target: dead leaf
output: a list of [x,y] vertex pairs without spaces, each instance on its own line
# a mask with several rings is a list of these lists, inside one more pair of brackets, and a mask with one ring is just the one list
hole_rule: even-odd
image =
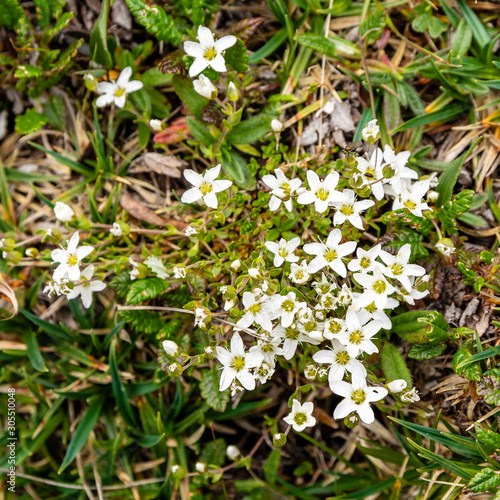
[[121,207],[127,211],[131,216],[141,221],[146,222],[153,225],[160,226],[165,226],[166,222],[164,219],[159,216],[153,211],[145,206],[140,202],[131,197],[126,194],[122,194],[120,198],[120,203]]
[[161,132],[157,133],[153,138],[154,142],[162,144],[172,144],[180,142],[184,140],[189,133],[189,129],[187,123],[186,117],[180,117],[174,120],[173,120],[171,125],[167,128]]
[[180,168],[187,166],[187,162],[172,155],[166,155],[154,152],[147,152],[139,159],[142,160],[142,165],[129,169],[130,173],[154,172],[158,174],[174,178],[181,178],[181,173]]
[[0,321],[4,321],[12,318],[17,315],[18,311],[18,302],[15,293],[8,283],[1,277],[0,286],[0,299],[4,299],[3,295],[12,304],[13,308],[13,313],[8,318],[4,318]]

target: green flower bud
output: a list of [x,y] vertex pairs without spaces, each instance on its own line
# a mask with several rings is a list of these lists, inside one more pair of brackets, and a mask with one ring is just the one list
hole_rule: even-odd
[[277,433],[273,435],[273,445],[277,448],[279,448],[285,445],[287,441],[287,437],[282,433]]
[[88,73],[84,75],[84,84],[87,89],[91,91],[96,91],[98,83],[97,79],[92,75],[92,74]]
[[34,247],[31,247],[26,249],[25,254],[28,257],[32,258],[36,258],[39,254],[39,253],[38,249]]
[[4,252],[9,252],[15,249],[15,241],[9,238],[2,238],[4,239],[0,239],[0,250]]
[[238,101],[240,94],[236,86],[233,82],[230,82],[228,86],[227,95],[230,101],[234,102]]
[[351,414],[346,417],[345,416],[344,422],[345,426],[350,429],[354,428],[358,425],[359,421],[359,415],[356,413],[351,413]]
[[183,372],[182,366],[178,362],[174,362],[169,365],[167,369],[169,375],[173,378],[175,378],[181,376]]
[[171,469],[171,472],[174,477],[179,480],[184,478],[186,474],[185,470],[182,466],[178,465],[173,465]]
[[17,251],[13,251],[9,252],[2,251],[2,257],[8,261],[13,264],[18,264],[22,258],[22,256],[21,252]]
[[383,175],[383,177],[387,179],[391,179],[395,174],[395,170],[388,164],[384,166],[382,171]]

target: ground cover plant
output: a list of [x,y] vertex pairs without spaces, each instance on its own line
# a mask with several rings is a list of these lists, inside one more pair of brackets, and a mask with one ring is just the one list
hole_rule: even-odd
[[145,2],[141,0],[34,1],[0,0],[1,55],[0,158],[0,340],[2,415],[0,478],[6,498],[78,498],[411,499],[500,498],[498,333],[500,212],[498,174],[499,6],[495,3],[321,0],[233,2],[201,1]]

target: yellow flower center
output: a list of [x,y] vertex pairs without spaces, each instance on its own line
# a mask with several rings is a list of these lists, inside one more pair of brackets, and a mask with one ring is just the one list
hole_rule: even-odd
[[394,266],[390,267],[394,275],[398,275],[402,274],[403,270],[403,266],[400,264],[395,264]]
[[351,399],[355,404],[359,405],[363,403],[366,399],[366,395],[364,391],[361,389],[359,389],[352,392]]
[[124,95],[125,93],[125,89],[120,88],[118,90],[117,88],[115,95],[117,96],[115,97],[120,97]]
[[258,313],[261,309],[261,305],[259,304],[254,304],[248,308],[249,312],[250,312],[254,314]]
[[326,296],[326,297],[323,301],[323,305],[324,307],[329,309],[333,308],[334,304],[334,297],[332,296]]
[[270,353],[274,352],[274,347],[270,344],[266,344],[262,346],[261,347],[261,351],[266,353]]
[[235,356],[232,361],[232,368],[236,371],[238,372],[244,369],[245,365],[245,358],[241,356]]
[[329,191],[323,188],[319,188],[316,193],[316,197],[322,201],[326,201],[328,199],[329,195]]
[[329,324],[329,329],[332,334],[337,334],[341,329],[341,325],[336,321],[331,321]]
[[385,291],[387,287],[387,286],[386,282],[382,280],[378,280],[373,284],[373,288],[376,293],[379,294],[383,294]]
[[282,309],[288,312],[289,312],[293,311],[294,307],[294,302],[291,300],[285,300],[282,305]]
[[349,362],[350,358],[349,354],[345,351],[340,351],[342,352],[338,352],[336,356],[336,362],[341,365],[344,366]]
[[278,251],[278,255],[284,258],[288,256],[288,251],[285,249],[283,248]]
[[298,339],[299,335],[299,331],[295,328],[287,328],[285,334],[287,339],[294,340]]
[[353,332],[352,331],[349,337],[349,342],[354,345],[358,345],[363,341],[364,337],[361,331],[359,330],[357,330]]
[[374,302],[365,307],[365,308],[369,313],[373,314],[377,309]]
[[301,270],[300,270],[296,272],[296,279],[298,280],[302,280],[304,277],[304,272]]
[[211,48],[207,49],[204,55],[204,58],[210,61],[214,59],[217,55],[215,48]]
[[302,412],[299,412],[295,414],[294,418],[294,422],[299,425],[300,425],[304,424],[307,420],[307,416],[306,414]]
[[370,266],[371,262],[370,259],[366,258],[367,257],[362,257],[360,261],[360,267],[364,268],[362,269],[366,269]]
[[212,184],[205,182],[199,188],[201,192],[203,195],[204,196],[211,192],[213,188]]
[[408,200],[404,202],[404,206],[410,210],[414,210],[416,207],[416,202],[415,204],[412,200]]
[[312,320],[304,324],[304,330],[309,333],[316,330],[317,328],[317,322],[313,320]]
[[76,255],[71,255],[68,259],[68,264],[71,266],[73,266],[78,264],[78,259]]
[[324,254],[324,258],[328,261],[326,262],[331,262],[335,260],[337,257],[337,253],[335,250],[331,249]]
[[352,215],[354,212],[353,206],[351,205],[344,205],[340,210],[341,213],[346,216]]

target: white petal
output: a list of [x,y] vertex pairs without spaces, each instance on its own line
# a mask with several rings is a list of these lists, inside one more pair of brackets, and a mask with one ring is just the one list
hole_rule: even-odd
[[237,40],[236,36],[232,35],[228,35],[221,38],[215,42],[215,47],[216,51],[220,53],[229,48],[235,44]]
[[356,405],[349,400],[347,399],[342,400],[337,406],[334,411],[333,417],[336,419],[340,419],[344,418],[348,415],[354,411],[356,411]]
[[231,368],[227,367],[222,370],[222,371],[220,379],[220,391],[224,391],[225,390],[229,387],[235,378],[236,376],[236,371]]
[[194,187],[184,192],[181,198],[181,202],[186,203],[193,203],[197,201],[202,198],[202,194],[200,190],[198,188]]
[[206,194],[203,198],[204,201],[208,207],[215,209],[218,207],[218,200],[216,195],[212,190],[210,193]]
[[211,48],[215,47],[214,37],[212,32],[208,27],[200,26],[199,26],[197,34],[198,39],[201,45],[204,49]]
[[116,83],[103,81],[98,83],[97,88],[96,87],[97,92],[101,93],[114,95],[118,87],[117,87]]
[[204,53],[204,51],[202,47],[199,43],[192,41],[185,41],[183,47],[185,52],[190,56],[197,58],[203,57]]
[[92,303],[92,291],[88,288],[90,287],[83,287],[81,294],[81,298],[83,306],[87,309],[89,309]]
[[375,419],[373,410],[371,408],[368,403],[364,403],[360,405],[359,405],[357,409],[357,412],[360,418],[364,423],[369,424],[373,423]]
[[115,97],[114,102],[116,107],[117,106],[118,108],[122,108],[125,106],[126,100],[126,94],[123,95],[118,97]]
[[243,342],[239,333],[234,333],[230,341],[231,351],[232,356],[243,356],[245,355]]
[[95,250],[92,246],[82,246],[76,250],[76,256],[79,262],[80,261],[82,260],[89,255]]
[[217,55],[213,60],[209,61],[209,64],[211,68],[218,72],[226,72],[227,70],[224,58],[221,54],[217,54]]
[[116,82],[117,85],[121,88],[125,88],[125,87],[129,81],[132,75],[132,67],[129,66],[124,69],[123,69],[118,78]]
[[107,106],[114,102],[114,95],[110,94],[106,94],[99,96],[96,100],[96,106],[99,108]]
[[203,57],[197,57],[190,67],[189,72],[189,76],[193,77],[196,76],[209,66],[209,61]]
[[68,243],[67,248],[68,252],[72,254],[75,253],[76,250],[78,246],[79,240],[79,233],[75,232],[70,239]]
[[231,187],[232,183],[232,181],[226,180],[215,180],[217,181],[213,181],[213,191],[216,193],[221,192]]
[[248,390],[254,390],[255,388],[255,380],[248,370],[243,370],[239,372],[238,372],[236,376],[236,377],[240,382],[243,387]]
[[137,91],[143,88],[143,84],[142,82],[137,80],[133,80],[126,84],[125,89],[126,93],[129,93]]

